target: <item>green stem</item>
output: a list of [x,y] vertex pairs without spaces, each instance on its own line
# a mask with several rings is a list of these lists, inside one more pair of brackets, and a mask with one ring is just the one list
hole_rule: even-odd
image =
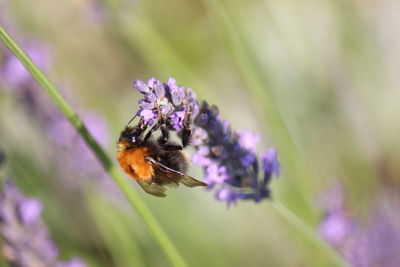
[[303,221],[286,207],[286,206],[276,199],[273,199],[270,203],[277,212],[283,218],[307,238],[311,243],[325,255],[331,259],[336,266],[348,266],[348,264],[344,261],[342,256],[338,253],[324,241]]
[[188,266],[178,251],[145,204],[133,189],[129,181],[122,177],[117,169],[103,149],[95,140],[89,132],[82,121],[71,107],[38,68],[24,51],[16,43],[8,33],[0,26],[0,39],[8,48],[20,61],[49,96],[55,104],[80,134],[99,160],[105,169],[115,182],[124,194],[132,206],[139,215],[147,227],[149,232],[152,236],[159,244],[164,251],[166,255],[174,266]]

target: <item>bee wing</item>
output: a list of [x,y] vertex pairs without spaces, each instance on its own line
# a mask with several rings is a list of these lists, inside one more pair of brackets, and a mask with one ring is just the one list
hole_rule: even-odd
[[208,185],[203,182],[199,181],[192,177],[170,168],[150,157],[146,157],[146,158],[152,165],[155,171],[156,180],[157,178],[161,184],[165,184],[174,186],[174,185],[178,186],[180,182],[181,183],[188,187],[202,186],[206,186]]
[[166,195],[165,193],[166,189],[162,186],[154,183],[150,183],[142,181],[137,181],[138,183],[146,193],[159,197],[165,197]]

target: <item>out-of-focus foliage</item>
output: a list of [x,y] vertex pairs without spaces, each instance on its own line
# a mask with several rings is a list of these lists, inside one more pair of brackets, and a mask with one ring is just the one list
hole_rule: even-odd
[[[146,80],[153,76],[163,80],[174,76],[179,84],[193,88],[199,98],[218,105],[221,115],[232,123],[234,129],[251,130],[262,135],[258,153],[276,145],[282,166],[281,177],[271,183],[273,198],[282,202],[316,231],[325,211],[321,198],[338,179],[346,189],[346,212],[360,224],[376,224],[376,216],[400,220],[394,216],[384,216],[376,211],[388,186],[395,195],[400,189],[400,145],[398,141],[400,106],[398,102],[400,95],[400,31],[399,2],[391,0],[374,1],[318,0],[292,1],[283,0],[261,1],[218,0],[190,1],[81,0],[65,1],[38,0],[33,4],[22,0],[0,1],[0,22],[21,43],[28,42],[45,45],[51,56],[52,63],[46,74],[62,91],[81,115],[93,112],[106,122],[107,129],[93,128],[94,133],[106,133],[106,149],[113,155],[116,151],[115,143],[120,131],[136,110],[140,96],[131,86],[133,79]],[[1,68],[0,81],[0,143],[7,155],[7,170],[26,194],[40,199],[44,206],[44,218],[64,260],[78,255],[91,266],[164,266],[169,263],[156,244],[152,241],[135,214],[111,185],[99,186],[105,178],[91,171],[94,166],[80,165],[80,155],[94,155],[77,153],[79,136],[71,138],[68,131],[47,131],[38,115],[29,110],[26,100],[18,97],[17,87],[8,85],[12,73],[5,77]],[[279,216],[268,203],[240,203],[227,210],[225,205],[214,200],[213,195],[206,191],[181,187],[171,191],[165,200],[141,194],[180,251],[191,266],[326,266],[331,261]],[[34,93],[42,112],[53,108],[39,88]],[[4,46],[0,44],[0,66],[8,56]],[[201,168],[191,168],[190,175],[202,179]],[[387,205],[392,209],[382,209],[382,213],[390,213],[397,206]],[[56,144],[61,140],[73,140],[66,144]],[[59,167],[64,161],[68,168]]]

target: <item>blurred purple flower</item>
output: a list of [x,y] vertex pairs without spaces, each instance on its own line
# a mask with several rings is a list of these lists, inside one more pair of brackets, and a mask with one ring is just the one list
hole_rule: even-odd
[[[207,140],[208,136],[208,135],[207,131],[201,128],[197,127],[192,130],[191,141],[191,145],[200,147],[201,149],[201,145]],[[207,156],[209,152],[209,148],[208,147],[204,147],[204,151],[207,151],[207,154],[204,154],[204,152],[200,153]],[[203,165],[201,164],[195,163],[198,165]],[[199,148],[198,153],[200,150]]]
[[370,214],[371,218],[367,222],[359,217],[349,212],[345,200],[345,194],[342,184],[336,184],[325,194],[322,202],[325,213],[319,227],[319,234],[330,244],[341,253],[344,257],[352,266],[359,267],[380,266],[385,267],[399,266],[400,262],[400,215],[394,211],[400,209],[400,198],[397,193],[387,189],[377,194],[373,201],[374,205],[371,207]]
[[29,199],[25,201],[20,203],[19,208],[18,206],[19,213],[21,216],[22,221],[26,224],[30,224],[35,222],[40,218],[42,211],[42,206],[41,202],[37,199]]
[[321,223],[319,232],[322,237],[330,243],[335,245],[340,243],[345,237],[351,229],[348,228],[350,224],[349,223],[349,219],[344,211],[333,211],[327,214],[326,214],[324,219]]
[[58,115],[56,116],[46,123],[45,124],[45,131],[52,141],[61,146],[66,147],[71,144],[71,140],[73,140],[75,136],[75,130],[71,125],[68,120],[63,118],[60,114],[56,114]]
[[[106,123],[100,114],[92,112],[86,112],[83,116],[82,120],[90,133],[99,144],[103,146],[107,146],[108,144],[109,139],[107,125]],[[81,137],[80,140],[82,140]]]
[[280,164],[277,158],[277,152],[275,148],[270,148],[267,152],[263,153],[262,157],[263,163],[263,167],[265,172],[273,173],[275,176],[279,176],[280,172]]
[[[210,153],[210,148],[205,146],[200,146],[192,157],[192,162],[200,166],[207,166],[211,164],[211,160],[208,156]],[[193,139],[193,134],[192,137]]]
[[253,153],[257,153],[256,152],[257,145],[260,140],[260,136],[253,133],[249,131],[236,131],[237,134],[239,138],[238,139],[239,144],[245,149],[248,150]]
[[205,176],[204,180],[210,190],[216,188],[216,199],[226,202],[230,205],[240,199],[250,199],[257,202],[270,197],[269,183],[271,176],[279,176],[280,168],[276,150],[272,148],[263,154],[263,163],[264,179],[260,179],[258,163],[256,152],[257,145],[261,137],[248,131],[240,131],[232,132],[229,122],[222,120],[216,106],[210,106],[204,101],[200,108],[195,94],[190,87],[186,90],[183,86],[177,86],[175,78],[169,78],[167,83],[163,83],[152,77],[147,83],[137,80],[133,82],[134,87],[145,96],[138,101],[140,109],[137,113],[143,123],[153,124],[160,119],[161,114],[168,128],[173,131],[179,131],[183,129],[185,116],[189,110],[193,121],[191,126],[192,132],[190,143],[197,151],[192,158],[192,162],[203,167]]
[[226,166],[220,166],[217,164],[210,162],[210,164],[206,165],[205,170],[206,175],[204,179],[205,183],[209,184],[208,185],[208,188],[212,189],[216,184],[223,184],[229,177],[228,175]]
[[[76,258],[68,262],[60,262],[57,260],[58,256],[58,251],[56,246],[51,239],[47,227],[41,218],[42,208],[41,202],[38,199],[25,197],[12,180],[8,179],[4,183],[0,195],[0,235],[4,237],[3,252],[6,259],[13,266],[77,266],[82,267],[86,266],[83,261]],[[73,262],[80,263],[80,265],[74,265],[68,264]]]
[[249,167],[250,166],[257,160],[254,154],[249,154],[251,153],[247,154],[241,157],[240,160],[241,165],[245,167]]
[[[30,74],[15,56],[11,55],[11,53],[7,53],[5,62],[0,70],[0,80],[4,80],[5,83],[9,85],[14,89],[18,89],[31,83],[33,79]],[[50,69],[51,63],[51,54],[49,49],[50,48],[46,46],[37,42],[30,41],[29,43],[22,43],[21,45],[27,53],[40,69],[47,71]]]
[[238,194],[236,193],[232,190],[228,188],[222,188],[218,190],[217,190],[215,195],[216,199],[222,201],[226,201],[228,206],[228,207],[232,204],[236,204],[236,200],[238,199]]
[[[52,105],[47,105],[48,99],[41,94],[41,89],[26,70],[25,68],[13,54],[8,51],[5,51],[4,56],[0,62],[0,82],[3,86],[0,87],[14,93],[27,109],[30,114],[36,115],[37,111],[36,106],[40,106],[44,113],[43,117],[50,118],[55,109]],[[36,40],[28,40],[24,39],[20,42],[21,45],[38,66],[45,71],[48,71],[51,67],[52,62],[50,48],[44,44]]]
[[264,175],[264,184],[268,184],[273,174],[277,177],[280,175],[280,164],[277,158],[277,152],[275,148],[270,148],[267,152],[263,153],[262,156]]

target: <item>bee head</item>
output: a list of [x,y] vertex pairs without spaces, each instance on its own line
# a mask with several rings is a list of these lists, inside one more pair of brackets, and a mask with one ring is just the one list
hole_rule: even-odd
[[126,142],[132,145],[138,145],[142,143],[142,135],[144,131],[141,127],[137,126],[131,127],[127,126],[121,133],[119,140],[119,142]]

